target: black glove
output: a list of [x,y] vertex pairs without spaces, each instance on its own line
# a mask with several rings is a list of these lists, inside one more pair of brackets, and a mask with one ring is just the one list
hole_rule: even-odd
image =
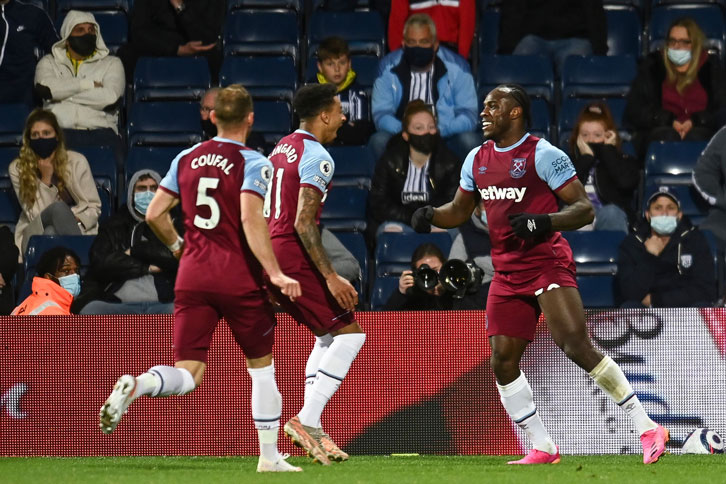
[[411,221],[411,225],[414,230],[419,233],[430,233],[431,229],[431,222],[434,214],[434,210],[432,206],[425,206],[416,210],[412,216]]
[[529,238],[533,238],[539,235],[547,233],[552,229],[552,222],[550,216],[547,214],[539,214],[519,213],[508,215],[509,221],[514,233],[521,238],[525,239]]

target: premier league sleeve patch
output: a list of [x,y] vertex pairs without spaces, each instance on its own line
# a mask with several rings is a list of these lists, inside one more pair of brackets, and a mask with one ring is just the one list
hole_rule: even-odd
[[511,162],[509,173],[512,178],[517,179],[522,178],[526,174],[526,170],[527,158],[514,158]]
[[322,175],[326,178],[330,178],[332,175],[332,171],[333,171],[331,162],[327,160],[324,160],[320,162],[319,168]]

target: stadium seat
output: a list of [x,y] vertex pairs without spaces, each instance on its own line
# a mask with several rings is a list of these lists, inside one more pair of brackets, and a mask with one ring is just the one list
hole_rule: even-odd
[[424,243],[432,243],[439,247],[444,254],[448,254],[452,244],[451,238],[448,232],[438,232],[426,234],[408,233],[390,233],[384,232],[379,235],[376,244],[375,261],[376,267],[375,271],[376,277],[380,277],[394,275],[399,275],[405,270],[409,270],[411,265],[411,258],[414,250],[420,245]]
[[105,191],[111,204],[110,208],[115,210],[115,196],[119,189],[115,156],[113,151],[110,147],[104,146],[90,146],[77,150],[85,156],[89,163],[93,177],[99,189]]
[[19,217],[21,212],[21,208],[13,189],[9,184],[0,184],[0,225],[8,225],[13,233]]
[[500,19],[500,14],[498,10],[490,9],[485,9],[481,14],[480,18],[478,36],[479,46],[478,44],[479,56],[489,56],[497,54],[498,48],[499,29]]
[[133,104],[130,111],[128,127],[128,137],[130,146],[156,146],[183,145],[190,146],[202,140],[201,133],[199,107],[198,103],[172,102],[146,102]]
[[353,186],[370,189],[371,182],[375,161],[371,152],[367,146],[337,146],[327,148],[335,163],[335,171],[333,181],[333,186],[337,187],[348,186]]
[[[293,60],[288,57],[282,56],[278,57],[229,57],[224,60],[220,74],[220,85],[225,86],[236,83],[243,84],[255,99],[259,99],[292,102],[293,95],[297,87],[297,73]],[[257,106],[254,111],[258,111]]]
[[95,14],[95,11],[120,11],[125,13],[129,12],[129,1],[125,0],[56,0],[56,16],[59,17],[64,16],[68,11],[73,10],[88,11]]
[[92,12],[100,28],[101,35],[106,45],[109,49],[112,55],[116,55],[119,47],[128,41],[128,22],[127,15],[121,11],[100,11],[98,12]]
[[[371,55],[354,55],[352,58],[352,68],[356,73],[356,80],[363,88],[371,90],[378,73],[378,69],[379,61],[378,57]],[[317,52],[311,52],[307,65],[305,76],[305,82],[317,82]]]
[[[171,163],[178,154],[187,147],[183,146],[162,147],[154,146],[132,146],[129,150],[126,160],[124,178],[124,186],[127,187],[128,182],[133,174],[142,169],[151,169],[157,172],[163,178],[169,170]],[[124,191],[119,193],[119,203],[125,202],[125,188]]]
[[619,246],[625,236],[625,232],[615,231],[568,231],[561,234],[567,240],[572,250],[577,267],[577,274],[582,276],[591,275],[615,275],[618,269],[616,264]]
[[550,110],[550,105],[543,99],[535,98],[531,100],[531,110],[532,124],[529,132],[535,136],[552,139],[553,131]]
[[295,12],[302,12],[303,8],[303,0],[228,0],[227,5],[230,12],[237,10],[262,9],[271,9],[278,10],[282,9],[287,10],[291,10]]
[[363,232],[366,228],[367,224],[366,219],[366,210],[368,194],[368,189],[350,186],[346,186],[336,187],[334,183],[331,189],[329,189],[324,200],[324,204],[320,219],[322,224],[331,231],[344,231]]
[[381,17],[378,12],[338,12],[316,11],[310,16],[306,52],[315,52],[319,43],[327,37],[334,36],[342,37],[348,42],[351,54],[367,54],[374,55],[380,58],[385,51],[385,32]]
[[646,178],[642,207],[643,212],[647,209],[646,204],[649,197],[657,191],[667,190],[673,193],[679,200],[681,205],[681,209],[684,215],[688,216],[691,221],[694,225],[698,225],[704,220],[707,215],[709,207],[707,203],[698,192],[694,186],[690,185],[676,184],[658,183],[652,180]]
[[530,96],[542,98],[549,102],[553,101],[554,87],[554,76],[552,62],[547,58],[539,56],[489,55],[480,56],[479,63],[477,89],[480,99],[484,99],[489,91],[498,85],[504,83],[517,83],[523,86]]
[[21,103],[13,103],[9,104],[0,104],[0,146],[20,146],[22,143],[22,136],[26,119],[30,112],[29,106]]
[[671,22],[680,17],[691,17],[696,21],[705,34],[706,40],[705,46],[711,53],[717,53],[722,60],[726,54],[724,47],[726,43],[726,29],[722,9],[716,5],[709,5],[686,3],[678,5],[669,5],[655,7],[652,12],[648,36],[649,48],[651,52],[661,48],[668,33],[668,28]]
[[642,49],[642,28],[640,16],[635,9],[618,5],[606,5],[607,35],[608,55],[613,56],[628,55],[637,58],[641,55]]
[[259,101],[254,103],[255,120],[253,129],[255,133],[260,133],[264,138],[266,143],[275,145],[283,136],[285,136],[292,131],[292,109],[289,103],[281,101]]
[[206,90],[210,88],[210,75],[207,60],[200,57],[141,57],[137,62],[134,73],[133,87],[134,91],[134,102],[163,101],[199,101]]
[[8,173],[9,166],[15,158],[16,159],[19,155],[19,148],[15,147],[0,147],[0,178],[9,178],[9,171]]
[[266,55],[291,57],[295,63],[299,57],[300,39],[297,16],[295,12],[289,11],[256,11],[238,10],[230,13],[225,23],[224,39],[225,45],[225,56],[253,56]]
[[697,161],[707,144],[706,142],[683,142],[654,142],[649,145],[645,163],[645,176],[648,181],[657,184],[681,184],[690,185],[692,181],[692,173]]
[[42,9],[46,12],[48,13],[51,18],[51,19],[55,16],[50,12],[49,5],[49,0],[26,0],[25,4],[26,3],[28,3],[36,6]]
[[[369,9],[370,5],[370,0],[356,0],[355,10],[365,10]],[[326,0],[312,0],[312,9],[315,10],[321,8]]]
[[[561,147],[566,144],[576,123],[578,117],[584,106],[593,101],[595,99],[581,98],[569,98],[563,100],[562,105],[558,114],[558,134],[559,144]],[[620,129],[619,132],[621,138],[629,139],[629,133],[623,129],[623,115],[625,108],[625,99],[617,98],[604,99],[610,109],[616,124]]]
[[378,310],[382,310],[391,294],[398,288],[399,278],[398,276],[393,276],[389,277],[377,277],[374,283],[371,296],[370,308],[374,311]]
[[566,59],[562,73],[561,88],[563,98],[580,97],[625,97],[629,91],[630,85],[636,74],[637,70],[636,59],[632,56],[571,56]]
[[578,276],[576,278],[580,294],[584,307],[588,309],[601,309],[617,307],[615,301],[614,291],[615,281],[615,277],[611,275],[602,275]]
[[334,234],[339,240],[357,260],[361,269],[361,279],[359,289],[359,304],[365,303],[367,300],[368,279],[369,271],[367,247],[363,235],[355,232],[336,232]]

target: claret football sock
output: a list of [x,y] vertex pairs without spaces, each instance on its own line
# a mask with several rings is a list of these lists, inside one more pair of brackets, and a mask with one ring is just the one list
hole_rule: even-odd
[[504,407],[512,420],[521,428],[525,431],[532,442],[534,449],[551,454],[557,454],[557,448],[536,411],[531,388],[523,372],[520,372],[520,376],[511,383],[504,385],[496,384],[497,388],[500,394],[501,400]]
[[657,424],[650,419],[621,369],[609,356],[605,356],[601,361],[589,374],[598,387],[623,409],[632,420],[641,436],[646,431],[657,428]]
[[321,416],[325,406],[341,384],[364,342],[366,337],[365,333],[353,333],[335,336],[332,343],[321,359],[315,381],[310,390],[303,407],[298,415],[300,420],[303,425],[317,428],[321,427]]
[[168,366],[158,365],[151,368],[145,373],[136,377],[137,387],[134,393],[134,399],[142,395],[146,395],[152,397],[164,397],[172,395],[183,395],[193,391],[196,387],[193,376],[188,370],[181,368],[176,368]]
[[331,334],[326,334],[322,336],[316,336],[315,343],[306,363],[305,374],[306,378],[305,382],[304,397],[304,401],[307,401],[312,387],[314,383],[319,368],[320,362],[322,358],[332,343],[334,339]]
[[247,368],[252,380],[251,404],[252,408],[252,416],[257,430],[260,450],[260,455],[266,459],[275,462],[278,458],[278,449],[277,445],[282,407],[282,397],[276,386],[274,365],[261,368]]

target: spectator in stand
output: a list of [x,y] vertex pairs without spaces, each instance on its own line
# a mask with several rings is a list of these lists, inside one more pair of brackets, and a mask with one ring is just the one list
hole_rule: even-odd
[[123,61],[127,74],[127,81],[132,82],[134,67],[138,58],[142,56],[204,56],[208,61],[213,84],[217,84],[219,72],[223,57],[221,38],[226,10],[226,0],[134,0],[129,23],[129,33],[130,41],[119,50],[119,56]]
[[0,316],[5,315],[9,315],[15,306],[15,293],[12,281],[18,267],[18,263],[19,251],[15,244],[12,232],[7,226],[0,226]]
[[615,230],[627,233],[629,225],[635,221],[634,194],[640,179],[641,163],[633,157],[622,152],[620,138],[610,110],[605,102],[597,101],[587,105],[580,114],[569,141],[571,157],[579,179],[585,188],[596,213],[594,224],[594,230]]
[[[217,95],[222,88],[216,87],[212,87],[205,92],[200,102],[200,120],[202,132],[202,137],[205,141],[217,136],[217,127],[212,121],[210,115],[213,110]],[[275,147],[273,143],[266,143],[264,137],[259,133],[252,132],[249,135],[245,144],[249,147],[264,155],[269,152]]]
[[638,74],[631,86],[624,114],[625,123],[635,130],[634,139],[639,155],[644,156],[651,141],[703,141],[711,138],[720,125],[722,112],[726,105],[726,77],[718,57],[707,53],[704,47],[704,34],[696,22],[690,18],[675,19],[669,28],[665,49],[649,54],[641,63]]
[[346,121],[338,131],[334,144],[345,145],[359,145],[366,144],[374,128],[370,115],[370,104],[368,95],[357,82],[355,72],[351,67],[351,60],[349,47],[346,41],[339,37],[328,37],[321,42],[317,52],[318,82],[322,84],[329,83],[335,85],[337,89],[337,96],[340,100]]
[[15,231],[15,243],[23,254],[30,236],[39,234],[86,235],[97,233],[101,204],[97,189],[87,160],[82,154],[66,149],[63,133],[54,114],[48,110],[36,109],[28,116],[23,135],[23,144],[18,158],[11,163],[8,170],[13,187],[22,209]]
[[726,127],[722,127],[711,140],[699,158],[693,172],[693,182],[698,190],[711,207],[706,220],[700,225],[701,229],[710,230],[720,241],[722,245],[726,245]]
[[403,39],[402,34],[406,19],[412,14],[421,13],[429,15],[435,23],[439,40],[442,44],[465,58],[469,58],[472,41],[474,36],[476,20],[475,0],[434,1],[425,0],[392,0],[388,26],[388,37],[389,47],[391,51],[401,48]]
[[[160,175],[153,170],[143,169],[133,174],[129,182],[126,207],[102,223],[99,232],[90,249],[90,268],[84,283],[84,290],[74,305],[73,310],[82,314],[173,314],[174,284],[179,263],[169,249],[154,234],[145,221],[146,210],[161,181]],[[174,224],[178,233],[183,234],[182,218],[177,216]]]
[[[403,117],[403,125],[404,131],[391,138],[384,154],[377,162],[369,198],[368,217],[369,240],[381,232],[414,232],[409,225],[412,215],[417,209],[426,205],[439,206],[452,199],[457,189],[459,181],[460,162],[441,140],[431,108],[420,100],[414,100],[407,104]],[[433,228],[433,230],[444,231],[444,229]]]
[[67,146],[75,149],[90,145],[101,145],[112,146],[120,163],[125,159],[125,148],[120,137],[118,126],[120,109],[125,88],[123,66],[118,58],[111,55],[103,40],[99,26],[91,13],[70,10],[61,25],[61,40],[54,44],[51,52],[39,61],[35,75],[36,92],[44,102],[44,107],[54,113],[64,131]]
[[551,58],[554,63],[556,75],[561,73],[566,57],[576,55],[606,55],[608,49],[606,17],[602,0],[506,0],[501,3],[501,16],[499,34],[499,54],[530,55],[541,55]]
[[53,45],[58,39],[58,35],[49,16],[39,7],[23,1],[13,0],[0,0],[0,16],[3,20],[0,24],[0,84],[0,103],[26,102],[29,106],[33,104],[33,78],[37,61],[35,51],[39,50],[44,53],[50,52]]
[[381,60],[378,77],[375,82],[372,97],[372,112],[377,131],[371,137],[369,145],[376,159],[380,158],[390,137],[401,131],[403,113],[408,102],[419,99],[433,107],[441,136],[462,161],[470,150],[482,143],[478,119],[478,102],[473,78],[468,63],[459,55],[444,47],[439,46],[435,24],[427,14],[415,14],[408,18],[404,27],[404,44],[402,48],[390,53]]
[[681,212],[679,200],[671,192],[659,191],[649,197],[644,222],[624,239],[619,248],[617,282],[621,307],[708,307],[716,300],[717,287],[712,256],[706,237]]
[[478,296],[485,308],[488,295],[489,286],[494,275],[494,271],[491,254],[491,243],[486,212],[482,201],[476,207],[469,222],[459,226],[459,233],[453,241],[449,254],[449,259],[458,259],[471,262],[483,270],[482,286],[479,291]]
[[36,267],[36,274],[32,282],[32,294],[13,310],[12,315],[24,316],[39,315],[71,315],[70,308],[74,297],[79,294],[81,286],[79,271],[81,261],[76,253],[66,247],[55,247],[42,254]]

